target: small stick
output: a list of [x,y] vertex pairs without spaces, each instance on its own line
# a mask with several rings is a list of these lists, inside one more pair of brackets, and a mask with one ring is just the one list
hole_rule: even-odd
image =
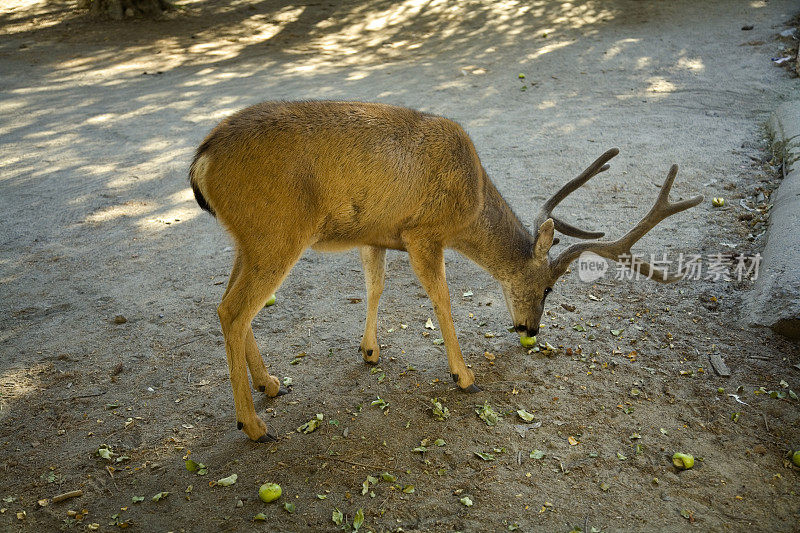
[[325,460],[331,460],[365,468],[376,470],[398,470],[398,468],[388,467],[383,467],[365,464],[361,463],[338,458],[334,457],[329,457],[318,455],[316,459]]
[[55,496],[51,499],[52,503],[57,503],[69,499],[82,496],[84,491],[78,489]]
[[770,429],[768,425],[767,417],[766,413],[762,411],[762,415],[764,420],[766,430],[769,434],[770,430]]
[[198,335],[193,338],[185,342],[176,345],[166,349],[167,353],[168,352],[187,345],[197,341],[198,340],[202,337],[202,335]]
[[62,398],[58,401],[71,401],[77,399],[96,397],[101,396],[106,394],[106,391],[101,391],[101,392],[78,395],[70,397]]

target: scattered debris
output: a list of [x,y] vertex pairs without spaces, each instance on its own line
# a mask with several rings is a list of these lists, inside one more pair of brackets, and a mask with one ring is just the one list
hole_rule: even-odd
[[317,429],[320,425],[325,416],[321,413],[317,413],[315,417],[310,420],[296,429],[297,432],[301,432],[305,434],[311,433]]
[[715,353],[715,354],[708,355],[713,369],[714,369],[717,374],[723,377],[730,377],[731,373],[729,368],[728,368],[720,355]]

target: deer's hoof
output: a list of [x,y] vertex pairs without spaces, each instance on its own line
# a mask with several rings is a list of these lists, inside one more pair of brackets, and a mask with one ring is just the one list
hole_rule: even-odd
[[474,383],[469,386],[465,388],[462,388],[461,390],[468,393],[477,393],[482,391],[482,389]]
[[[290,392],[280,385],[280,381],[274,376],[269,376],[270,382],[268,385],[264,385],[264,384],[256,386],[256,389],[260,392],[265,393],[269,397],[274,397],[282,395]],[[276,391],[273,393],[269,392],[271,391]],[[269,389],[268,391],[268,386],[269,384]]]
[[242,422],[241,420],[237,420],[237,429],[242,430],[252,441],[261,442],[266,442],[261,439],[266,435],[269,436],[267,426],[258,416],[254,416],[249,422]]
[[278,393],[277,392],[276,397],[278,396],[282,396],[288,394],[289,394],[290,390],[288,388],[284,387],[280,387]]
[[276,442],[278,439],[275,435],[270,433],[267,433],[256,439],[256,442],[261,443],[263,443]]
[[370,365],[377,365],[380,359],[380,355],[379,350],[370,348],[369,349],[360,346],[359,350],[361,353],[365,362]]

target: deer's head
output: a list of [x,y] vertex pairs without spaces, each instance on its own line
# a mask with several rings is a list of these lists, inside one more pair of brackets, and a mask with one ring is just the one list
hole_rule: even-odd
[[597,239],[603,237],[605,233],[582,230],[560,220],[552,214],[552,210],[565,198],[593,177],[609,168],[607,162],[620,152],[615,148],[607,151],[578,176],[559,189],[541,208],[535,220],[537,231],[528,256],[519,270],[502,285],[505,298],[515,329],[520,335],[533,336],[538,332],[546,298],[559,278],[566,272],[572,262],[585,252],[592,252],[602,257],[624,264],[645,277],[661,283],[670,283],[682,279],[686,273],[686,268],[670,273],[666,268],[654,267],[646,262],[634,260],[630,247],[665,218],[697,205],[703,201],[702,195],[674,203],[669,202],[669,194],[678,170],[677,164],[672,166],[653,206],[637,225],[616,241],[586,241],[573,244],[554,257],[550,255],[550,248],[560,240],[554,237],[554,231],[582,239]]

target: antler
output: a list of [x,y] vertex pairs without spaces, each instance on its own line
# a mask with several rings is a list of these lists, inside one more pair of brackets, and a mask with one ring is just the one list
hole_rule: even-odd
[[552,215],[552,210],[564,199],[596,175],[611,168],[607,162],[619,153],[619,149],[613,147],[598,158],[578,176],[566,184],[544,203],[535,219],[534,226],[537,230],[548,218],[553,220],[555,229],[565,235],[586,239],[596,239],[604,236],[605,232],[594,232],[582,230],[564,222]]
[[[663,283],[670,283],[682,279],[686,273],[686,267],[671,275],[666,268],[654,267],[646,262],[633,260],[630,248],[648,232],[667,217],[695,206],[702,202],[705,197],[701,195],[675,203],[669,203],[669,194],[678,170],[678,165],[672,165],[655,203],[645,217],[632,229],[626,235],[615,241],[587,242],[577,243],[570,246],[560,254],[551,264],[551,271],[558,276],[564,273],[569,265],[584,252],[592,252],[605,258],[625,264],[642,275]],[[610,153],[615,151],[610,149],[598,161]],[[652,274],[662,274],[656,277]]]

